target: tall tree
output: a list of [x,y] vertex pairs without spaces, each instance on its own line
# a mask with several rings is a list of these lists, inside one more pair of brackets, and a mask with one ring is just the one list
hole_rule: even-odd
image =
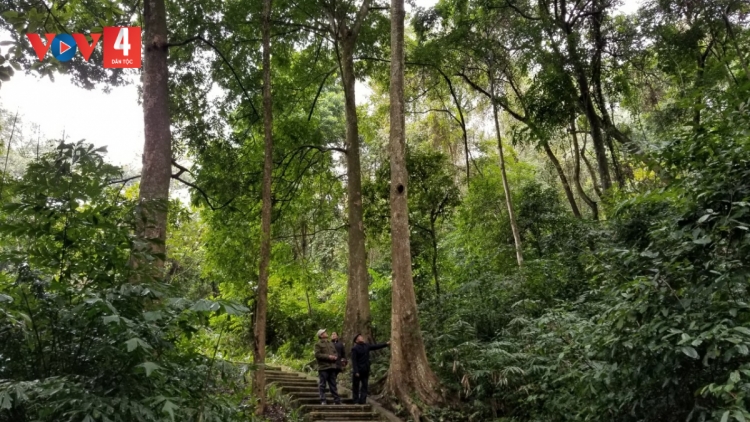
[[254,382],[254,392],[259,401],[257,412],[261,415],[265,410],[266,403],[265,390],[265,359],[266,325],[269,267],[271,248],[272,176],[273,156],[273,120],[270,59],[271,53],[270,39],[271,23],[271,8],[272,0],[263,0],[262,37],[263,51],[262,55],[263,71],[263,116],[264,138],[264,161],[262,185],[261,236],[258,288],[256,295],[255,326],[254,331],[254,361],[257,366]]
[[157,259],[157,266],[163,266],[167,223],[167,204],[171,174],[172,153],[170,123],[167,56],[168,52],[166,13],[164,0],[144,0],[144,26],[143,95],[144,129],[145,138],[143,154],[143,165],[139,196],[141,218],[139,218],[138,237],[152,241],[152,250],[162,259]]
[[495,126],[498,145],[498,150],[501,174],[503,186],[506,205],[508,211],[509,219],[513,235],[516,253],[517,262],[519,266],[523,266],[523,253],[520,232],[515,215],[510,187],[507,177],[503,147],[502,136],[499,120],[499,112],[497,102],[494,101],[495,93],[495,77],[492,73],[491,65],[488,74],[488,78],[490,82],[490,89],[493,117]]
[[404,79],[404,25],[405,13],[403,0],[391,0],[391,60],[390,83],[390,122],[391,184],[390,188],[392,260],[392,298],[391,337],[392,357],[387,380],[387,390],[403,403],[416,421],[420,421],[420,410],[411,398],[415,395],[424,404],[435,404],[440,398],[437,391],[438,379],[429,367],[419,321],[412,272],[407,194],[408,173],[406,166]]
[[364,21],[369,11],[370,0],[363,0],[352,20],[349,16],[351,5],[325,2],[324,7],[328,19],[327,32],[333,37],[345,98],[346,138],[348,232],[348,277],[346,309],[344,319],[344,338],[348,339],[360,332],[368,342],[372,338],[370,309],[368,289],[369,283],[363,217],[359,128],[355,97],[355,86],[356,78],[354,64],[354,53]]

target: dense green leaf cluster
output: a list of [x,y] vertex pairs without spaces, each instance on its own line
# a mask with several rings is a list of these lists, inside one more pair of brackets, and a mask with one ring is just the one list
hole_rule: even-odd
[[[744,102],[723,112],[704,115],[705,128],[696,134],[689,130],[674,130],[665,141],[671,143],[661,160],[680,169],[668,187],[625,197],[613,202],[610,221],[598,228],[577,225],[579,246],[565,241],[559,223],[544,229],[562,247],[552,262],[567,262],[565,266],[549,266],[542,257],[514,275],[487,280],[486,275],[462,286],[447,302],[459,306],[444,313],[452,318],[433,339],[435,357],[445,377],[479,415],[493,415],[518,420],[602,420],[639,421],[746,420],[750,345],[750,314],[748,310],[748,281],[750,170],[747,159],[750,148],[750,104]],[[567,271],[575,261],[584,266],[579,273]],[[596,237],[587,251],[586,239]]]
[[[0,421],[98,421],[239,420],[241,413],[231,402],[231,394],[217,398],[217,391],[241,379],[235,368],[202,354],[189,340],[206,325],[209,315],[223,315],[224,320],[245,312],[244,307],[224,301],[185,300],[174,287],[149,279],[149,244],[139,244],[133,237],[134,202],[122,191],[121,170],[104,162],[102,152],[85,143],[64,144],[30,164],[22,179],[8,183],[1,219],[0,332]],[[130,263],[135,258],[140,264],[136,270]],[[242,386],[234,385],[230,391],[243,391]]]

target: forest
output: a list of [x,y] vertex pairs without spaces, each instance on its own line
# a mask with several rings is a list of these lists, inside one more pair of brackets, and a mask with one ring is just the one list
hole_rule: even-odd
[[[358,332],[370,343],[391,341],[391,348],[373,353],[372,397],[406,421],[750,421],[750,3],[743,0],[644,0],[626,14],[620,0],[339,0],[0,0],[0,91],[21,72],[47,79],[66,74],[81,88],[106,92],[115,86],[138,86],[145,138],[142,168],[113,166],[105,150],[81,139],[38,138],[39,129],[6,105],[0,111],[2,173],[0,183],[0,422],[191,422],[299,420],[282,395],[265,381],[266,364],[315,373],[313,348],[319,328],[339,332],[347,349]],[[141,69],[102,68],[102,50],[64,62],[38,58],[26,34],[97,33],[110,26],[143,27]]]

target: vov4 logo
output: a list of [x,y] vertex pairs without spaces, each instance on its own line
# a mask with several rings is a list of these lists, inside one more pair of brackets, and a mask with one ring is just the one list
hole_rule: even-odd
[[45,34],[46,45],[38,34],[26,34],[39,60],[43,61],[48,51],[60,62],[67,62],[75,56],[78,50],[87,62],[103,34],[103,68],[141,68],[141,27],[103,27],[103,33],[94,33],[90,34],[92,42],[88,41],[84,34],[77,33],[73,34]]

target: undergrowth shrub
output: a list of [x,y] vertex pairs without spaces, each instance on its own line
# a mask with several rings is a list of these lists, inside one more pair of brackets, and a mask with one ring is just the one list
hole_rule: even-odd
[[[122,177],[121,170],[104,162],[103,151],[81,142],[73,144],[61,143],[57,150],[31,163],[22,179],[6,183],[0,226],[0,336],[0,421],[16,422],[31,421],[221,421],[240,420],[242,416],[234,402],[245,388],[236,369],[190,347],[178,347],[206,327],[210,316],[222,313],[227,319],[246,310],[232,303],[203,300],[193,301],[182,298],[178,290],[152,278],[150,245],[133,238],[135,202],[122,193],[122,183],[111,182]],[[129,263],[132,259],[140,263],[135,271]]]
[[[541,271],[537,263],[511,276],[479,279],[465,284],[443,300],[444,317],[457,316],[427,337],[435,366],[450,391],[459,397],[453,409],[462,409],[461,415],[436,412],[433,420],[614,421],[746,421],[750,416],[746,406],[750,389],[750,292],[748,288],[750,238],[750,101],[726,111],[705,114],[702,129],[681,128],[664,135],[664,147],[658,159],[671,173],[665,188],[620,194],[607,209],[608,221],[581,233],[584,247],[561,248],[554,252],[568,257],[554,262],[580,262],[576,272]],[[594,234],[598,237],[592,247],[585,247]],[[546,282],[552,295],[539,288]],[[492,339],[486,339],[487,330],[494,332]]]

